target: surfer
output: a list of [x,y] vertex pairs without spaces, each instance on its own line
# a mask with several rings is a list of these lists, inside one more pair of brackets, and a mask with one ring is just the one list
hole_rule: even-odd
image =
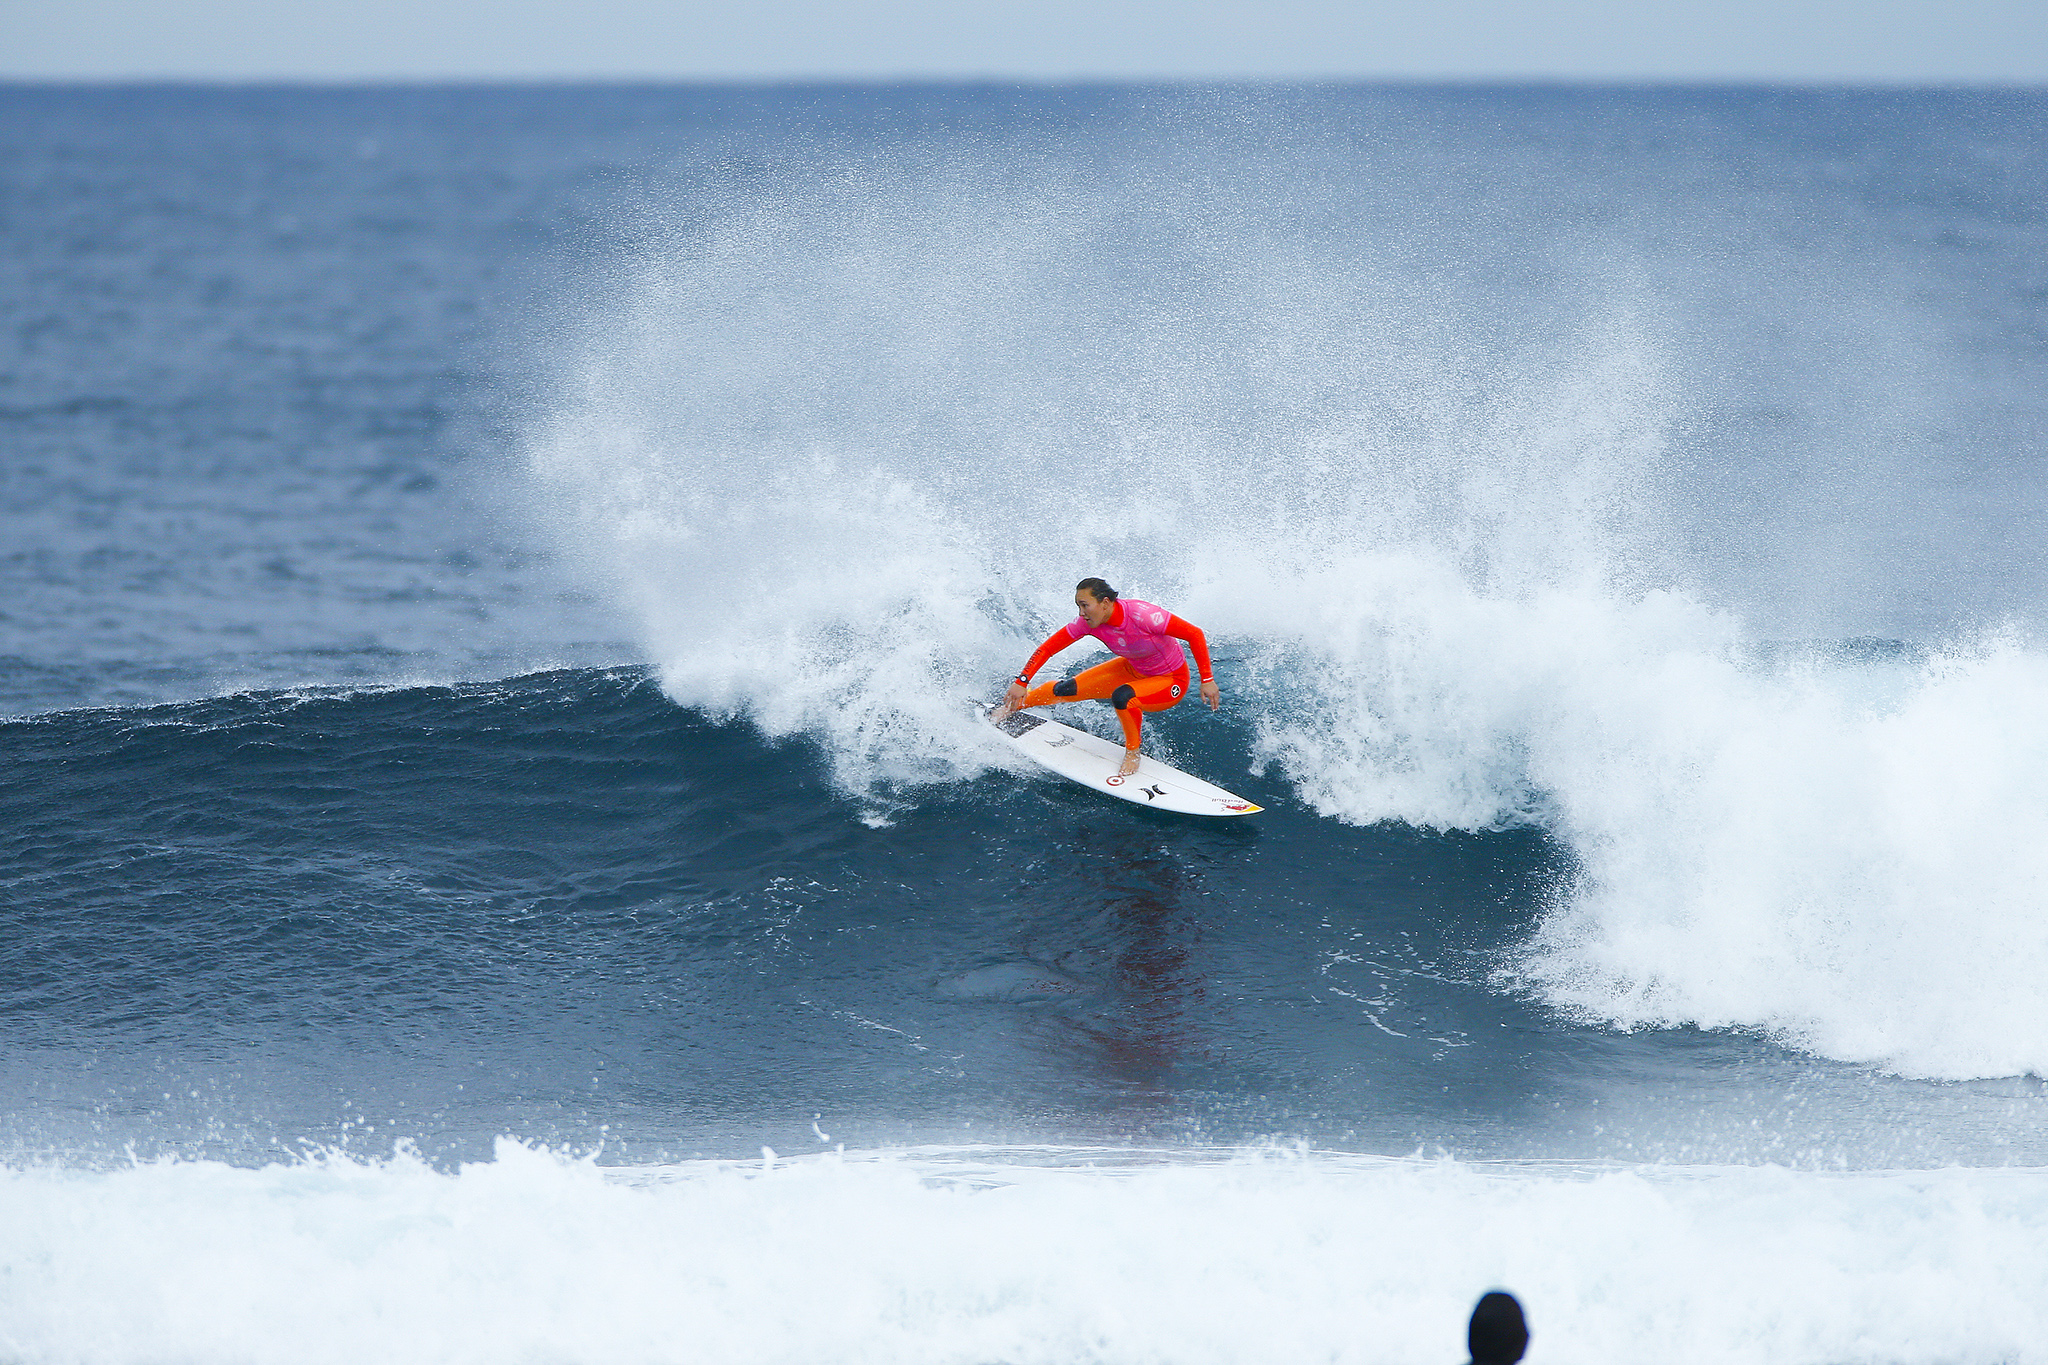
[[[1206,638],[1201,629],[1155,605],[1134,599],[1124,602],[1103,578],[1093,576],[1078,583],[1074,598],[1080,617],[1056,631],[1041,644],[1010,684],[990,719],[998,723],[1018,710],[1077,700],[1109,700],[1116,710],[1124,734],[1125,756],[1118,773],[1127,777],[1138,771],[1141,714],[1171,709],[1188,691],[1189,667],[1179,641],[1191,646],[1199,671],[1201,695],[1213,711],[1220,706],[1220,691],[1214,679]],[[1054,655],[1085,636],[1094,636],[1118,656],[1066,680],[1031,688],[1031,677]]]

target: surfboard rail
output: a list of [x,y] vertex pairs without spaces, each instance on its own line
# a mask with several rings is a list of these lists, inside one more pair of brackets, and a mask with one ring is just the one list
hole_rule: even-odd
[[[1127,778],[1117,774],[1124,757],[1123,748],[1100,737],[1028,711],[1018,711],[993,725],[1017,750],[1041,766],[1080,785],[1141,806],[1201,817],[1230,818],[1259,813],[1261,806],[1158,759],[1141,755],[1138,771]],[[993,704],[977,700],[973,703],[985,719],[996,709]]]

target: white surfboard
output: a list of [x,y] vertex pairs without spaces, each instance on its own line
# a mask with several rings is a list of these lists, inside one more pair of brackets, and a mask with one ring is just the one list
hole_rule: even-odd
[[[1081,785],[1142,806],[1184,814],[1217,817],[1245,816],[1262,810],[1260,806],[1154,758],[1142,755],[1137,773],[1127,778],[1117,775],[1125,754],[1123,746],[1049,719],[1031,710],[1014,713],[995,726],[1015,748],[1046,768]],[[985,717],[994,710],[989,704],[976,702]]]

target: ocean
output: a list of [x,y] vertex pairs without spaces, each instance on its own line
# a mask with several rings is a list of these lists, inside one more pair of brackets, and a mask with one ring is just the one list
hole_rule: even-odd
[[[1527,1306],[1534,1364],[1987,1365],[2048,1359],[2048,96],[2030,91],[1364,86],[6,87],[0,93],[0,1359],[9,1362],[795,1362],[1004,1365],[1457,1362],[1477,1295],[1506,1287]],[[1148,719],[1147,749],[1267,807],[1233,822],[1147,813],[1023,766],[966,704],[997,693],[1093,574],[1204,627],[1224,697]],[[1061,718],[1113,735],[1111,711],[1084,704]]]

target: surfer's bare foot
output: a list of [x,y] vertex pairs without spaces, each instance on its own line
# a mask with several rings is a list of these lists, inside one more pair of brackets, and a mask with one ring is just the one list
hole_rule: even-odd
[[1125,757],[1119,769],[1119,776],[1130,777],[1137,772],[1140,762],[1140,755],[1138,750],[1126,750]]

